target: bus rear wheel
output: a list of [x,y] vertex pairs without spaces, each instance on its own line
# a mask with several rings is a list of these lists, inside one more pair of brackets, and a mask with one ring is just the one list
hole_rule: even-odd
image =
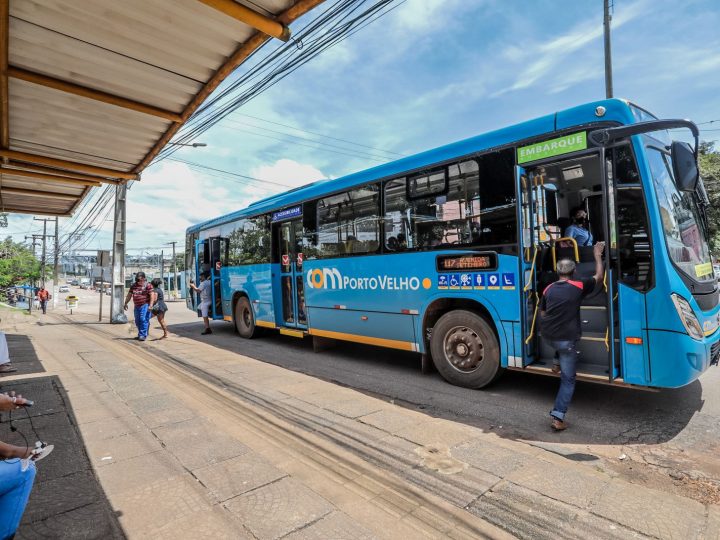
[[434,365],[445,380],[454,385],[470,388],[481,388],[490,384],[501,375],[499,344],[493,330],[484,318],[473,312],[462,310],[456,310],[443,314],[433,328],[430,346]]
[[255,324],[254,314],[249,299],[243,296],[239,298],[235,305],[234,321],[238,334],[242,337],[249,339],[256,337],[259,333],[259,330]]

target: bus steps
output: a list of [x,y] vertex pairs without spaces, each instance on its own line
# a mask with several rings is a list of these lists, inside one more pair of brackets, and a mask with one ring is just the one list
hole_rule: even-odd
[[302,339],[309,334],[305,331],[292,328],[280,328],[279,331],[280,334]]

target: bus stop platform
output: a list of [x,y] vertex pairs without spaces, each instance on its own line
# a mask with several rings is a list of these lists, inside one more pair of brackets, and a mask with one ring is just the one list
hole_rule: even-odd
[[164,340],[136,342],[129,325],[98,324],[86,314],[29,316],[18,311],[2,310],[0,329],[7,335],[11,358],[18,372],[0,377],[0,391],[16,390],[34,400],[32,427],[23,410],[12,414],[18,432],[10,432],[6,413],[0,426],[0,440],[22,445],[21,432],[31,444],[38,438],[55,445],[55,452],[37,464],[39,474],[17,538],[192,538],[202,535],[216,538],[297,539],[326,538],[719,538],[720,507],[627,482],[602,469],[540,447],[500,438],[471,426],[429,416],[365,394],[214,346],[209,339],[191,339],[179,332]]

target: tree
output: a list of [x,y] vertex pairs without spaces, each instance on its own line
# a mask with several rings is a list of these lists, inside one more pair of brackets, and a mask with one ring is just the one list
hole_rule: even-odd
[[13,242],[10,236],[0,243],[0,287],[4,288],[31,282],[40,278],[40,263],[34,256],[31,250],[22,244]]
[[699,165],[702,178],[711,204],[707,210],[712,251],[715,252],[720,249],[720,153],[714,149],[714,144],[710,142],[701,142],[699,146]]

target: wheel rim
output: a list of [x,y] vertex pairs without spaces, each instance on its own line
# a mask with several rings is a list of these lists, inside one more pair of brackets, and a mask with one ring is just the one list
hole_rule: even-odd
[[252,316],[249,309],[245,306],[242,311],[242,321],[246,328],[250,328],[252,324]]
[[464,373],[470,373],[478,369],[484,358],[484,347],[481,339],[478,333],[471,328],[464,326],[456,326],[446,332],[443,342],[443,348],[446,359],[451,366],[458,371]]

